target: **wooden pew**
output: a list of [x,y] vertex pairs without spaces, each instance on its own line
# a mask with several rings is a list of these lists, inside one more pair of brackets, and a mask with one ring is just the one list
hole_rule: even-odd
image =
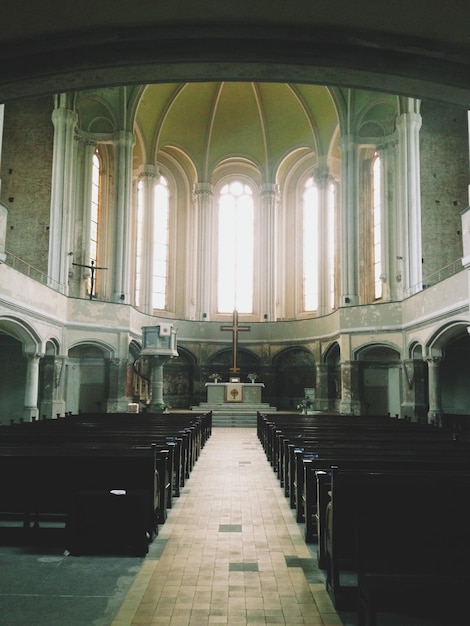
[[[336,609],[355,606],[359,596],[363,615],[371,616],[374,612],[375,593],[393,583],[410,589],[411,593],[436,579],[432,589],[439,589],[439,582],[448,587],[462,582],[462,576],[468,586],[468,558],[470,551],[468,532],[470,521],[470,472],[447,470],[380,470],[376,471],[358,470],[343,470],[335,467],[332,472],[331,501],[328,507],[326,544],[327,556],[327,590]],[[341,574],[347,569],[354,569],[359,565],[359,588],[343,584]]]
[[28,529],[30,521],[34,519],[37,527],[39,516],[52,514],[66,517],[70,512],[77,492],[91,490],[98,492],[109,492],[116,489],[141,492],[143,500],[141,527],[150,538],[156,534],[158,521],[166,515],[165,499],[158,487],[158,475],[157,468],[160,461],[165,465],[165,451],[157,451],[156,446],[149,446],[145,448],[98,448],[90,449],[68,446],[59,447],[31,446],[11,447],[0,447],[0,474],[3,478],[0,489],[0,513],[18,513],[24,515],[25,525]]
[[[78,498],[96,496],[108,498],[111,490],[123,490],[139,511],[138,527],[151,537],[158,532],[158,525],[165,522],[171,503],[172,492],[179,496],[179,487],[197,459],[200,450],[211,433],[211,413],[200,415],[144,416],[140,419],[128,414],[105,414],[70,416],[56,420],[43,420],[0,427],[0,476],[5,477],[0,483],[0,515],[22,515],[25,528],[29,528],[32,517],[37,521],[41,515],[59,514],[69,516],[75,510]],[[178,468],[173,465],[173,456],[182,441],[188,442],[184,463]],[[126,511],[125,499],[121,498],[118,505]],[[173,490],[173,474],[177,477]],[[108,504],[117,503],[113,498]]]

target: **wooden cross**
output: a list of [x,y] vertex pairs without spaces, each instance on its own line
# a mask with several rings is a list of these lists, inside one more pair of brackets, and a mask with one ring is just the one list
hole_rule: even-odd
[[91,264],[89,265],[82,264],[76,263],[72,263],[72,265],[86,268],[90,269],[91,274],[90,279],[90,292],[89,299],[92,300],[94,296],[94,275],[96,270],[106,270],[109,268],[103,267],[99,267],[95,266],[95,264],[94,260],[91,260]]
[[249,331],[251,330],[249,326],[240,326],[238,323],[238,312],[234,309],[233,316],[233,321],[231,326],[221,326],[219,330],[226,331],[231,331],[232,333],[233,366],[229,368],[230,372],[235,373],[239,372],[240,368],[237,365],[238,336],[238,333],[242,331]]

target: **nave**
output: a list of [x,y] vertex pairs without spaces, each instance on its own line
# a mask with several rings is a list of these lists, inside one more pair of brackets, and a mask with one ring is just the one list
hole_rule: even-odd
[[[63,554],[60,539],[49,546],[10,547],[0,540],[0,624],[8,626],[123,626],[164,624],[170,626],[225,624],[274,624],[328,626],[358,626],[356,613],[336,613],[325,589],[324,574],[317,566],[315,545],[308,546],[303,539],[303,525],[296,523],[295,517],[259,442],[254,428],[214,428],[195,465],[145,558],[104,554],[75,557]],[[438,626],[434,622],[394,615],[380,615],[380,626]]]

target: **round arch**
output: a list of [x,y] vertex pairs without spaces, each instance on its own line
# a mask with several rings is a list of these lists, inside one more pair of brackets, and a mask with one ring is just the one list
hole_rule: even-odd
[[22,345],[24,354],[34,354],[43,352],[43,342],[37,332],[27,323],[21,320],[8,316],[0,316],[0,333],[3,333],[12,337],[19,341]]
[[312,353],[302,346],[292,346],[277,353],[273,360],[274,377],[276,393],[275,404],[282,409],[296,409],[299,401],[305,397],[306,389],[312,389],[316,387],[316,374],[315,359]]

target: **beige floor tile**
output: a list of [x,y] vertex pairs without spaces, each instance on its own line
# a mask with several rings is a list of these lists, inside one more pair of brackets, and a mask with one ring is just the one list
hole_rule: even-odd
[[[312,558],[288,502],[256,436],[256,429],[236,429],[214,428],[178,499],[174,499],[167,521],[162,527],[113,625],[118,626],[165,624],[171,626],[265,624],[328,626],[341,626],[341,621],[332,608],[322,583],[309,583],[301,567],[287,567],[286,557]],[[164,541],[165,546],[159,558],[152,555],[153,547]]]

